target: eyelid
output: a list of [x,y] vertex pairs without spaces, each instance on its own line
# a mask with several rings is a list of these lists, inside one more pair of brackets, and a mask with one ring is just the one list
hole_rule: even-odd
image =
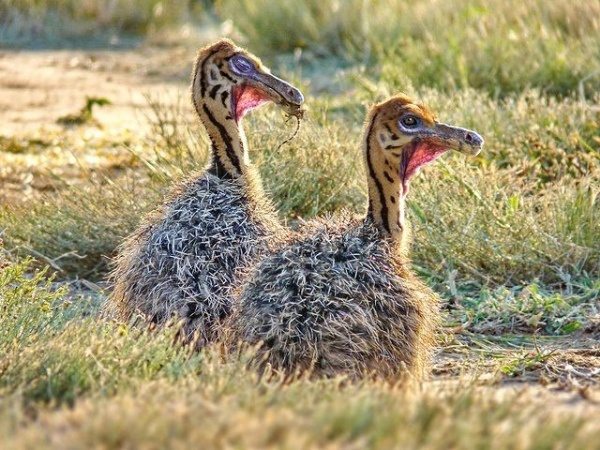
[[234,59],[234,64],[239,64],[241,65],[245,68],[251,69],[253,66],[252,62],[248,60],[248,59],[241,55],[237,55]]

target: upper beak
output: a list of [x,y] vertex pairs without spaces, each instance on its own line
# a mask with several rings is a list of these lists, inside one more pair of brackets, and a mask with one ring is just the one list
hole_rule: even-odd
[[479,154],[483,146],[484,140],[477,132],[463,128],[448,125],[441,123],[436,123],[432,130],[433,137],[440,140],[446,147],[472,156]]
[[301,117],[303,112],[301,106],[304,101],[303,94],[295,87],[279,78],[269,73],[261,73],[259,72],[252,78],[269,96],[273,102],[282,107],[288,114]]

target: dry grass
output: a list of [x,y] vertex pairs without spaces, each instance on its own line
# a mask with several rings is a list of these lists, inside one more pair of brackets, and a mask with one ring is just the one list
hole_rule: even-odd
[[[436,364],[437,372],[448,369],[451,354],[462,354],[460,363],[450,364],[455,372],[468,367],[467,351],[485,355],[492,369],[475,369],[461,375],[456,383],[426,383],[423,390],[409,393],[388,385],[371,382],[348,383],[341,379],[284,383],[277,379],[264,380],[244,369],[244,358],[223,360],[213,348],[198,354],[172,344],[173,330],[154,332],[142,331],[90,315],[89,298],[76,296],[65,302],[65,287],[57,290],[42,272],[30,278],[26,261],[3,268],[0,277],[0,351],[4,354],[0,367],[0,445],[5,448],[75,448],[86,447],[121,448],[125,447],[170,448],[187,447],[191,443],[221,447],[268,448],[388,448],[398,446],[405,448],[594,448],[600,428],[593,416],[596,394],[589,379],[577,378],[559,394],[533,387],[517,388],[498,385],[505,378],[553,381],[540,368],[560,369],[561,360],[551,359],[558,353],[511,344],[472,339],[468,345],[446,342],[447,356]],[[583,367],[568,359],[574,372],[599,375],[600,361]],[[561,371],[570,378],[568,368]]]
[[558,410],[530,403],[534,392],[509,392],[492,397],[487,389],[479,392],[464,386],[456,389],[433,388],[426,394],[411,397],[377,385],[364,385],[341,389],[336,383],[327,382],[316,384],[301,383],[288,387],[259,383],[258,387],[230,382],[223,387],[236,390],[238,396],[216,391],[214,386],[202,384],[194,378],[174,386],[166,381],[145,383],[133,392],[107,398],[103,397],[82,400],[73,408],[43,409],[35,422],[28,421],[25,411],[14,411],[4,419],[3,443],[11,448],[68,448],[79,447],[128,448],[185,448],[191,445],[208,445],[220,448],[370,448],[374,449],[403,448],[441,449],[450,448],[491,448],[495,449],[562,448],[594,449],[599,432],[597,424],[566,408]]
[[[170,1],[168,7],[159,0],[119,0],[115,1],[83,0],[2,0],[0,4],[0,42],[10,46],[32,45],[37,46],[60,45],[130,45],[129,39],[123,39],[123,34],[156,32],[162,28],[183,22],[192,13],[200,13],[201,7],[189,8],[188,2],[182,0]],[[87,38],[83,43],[81,37]]]

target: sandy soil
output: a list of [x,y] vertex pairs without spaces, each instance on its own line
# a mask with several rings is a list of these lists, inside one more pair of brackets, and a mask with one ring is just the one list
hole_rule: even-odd
[[[119,149],[109,150],[100,145],[87,145],[98,140],[120,141],[127,132],[132,139],[149,131],[144,119],[149,113],[147,96],[160,96],[165,104],[182,104],[191,113],[188,98],[188,82],[194,53],[191,49],[171,47],[120,51],[0,51],[0,203],[18,202],[48,188],[52,174],[76,178],[82,161],[100,166],[112,164],[122,156]],[[568,410],[591,411],[600,417],[600,334],[596,332],[574,336],[528,340],[525,344],[505,338],[457,334],[437,353],[434,371],[434,383],[455,383],[466,376],[483,389],[491,389],[495,396],[521,389],[535,401]],[[86,97],[107,98],[112,104],[94,110],[95,125],[75,129],[56,122],[67,114],[76,114],[85,103]],[[65,155],[61,143],[66,138],[69,142],[80,141]],[[75,286],[81,292],[87,286]]]
[[136,130],[140,125],[139,115],[148,106],[145,95],[165,95],[174,99],[179,95],[187,96],[187,82],[191,69],[194,53],[184,49],[173,48],[160,50],[147,48],[137,51],[128,50],[120,51],[101,50],[95,51],[0,51],[0,112],[2,116],[0,123],[0,135],[18,135],[44,130],[61,130],[61,126],[56,122],[58,118],[75,113],[85,103],[85,96],[108,98],[111,102],[110,107],[100,108],[93,113],[107,133],[118,133],[125,129]]
[[[58,178],[75,183],[87,176],[90,172],[128,166],[132,155],[122,143],[135,145],[136,141],[151,132],[148,119],[154,117],[149,98],[167,109],[172,108],[185,113],[191,121],[195,121],[189,97],[189,78],[196,49],[172,46],[165,48],[142,48],[138,50],[50,51],[0,51],[0,200],[1,204],[18,203],[56,189],[59,184]],[[93,120],[83,125],[60,124],[60,118],[78,115],[88,97],[107,99],[111,104],[93,108]]]

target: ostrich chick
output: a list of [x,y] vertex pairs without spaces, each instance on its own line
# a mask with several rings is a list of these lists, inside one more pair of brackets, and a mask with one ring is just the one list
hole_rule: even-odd
[[428,357],[434,342],[434,332],[439,319],[438,298],[412,273],[406,253],[406,230],[404,207],[410,179],[422,167],[451,149],[473,155],[480,151],[484,141],[476,132],[439,123],[427,107],[413,103],[407,96],[399,95],[373,107],[368,114],[364,134],[364,150],[369,200],[367,217],[355,220],[346,215],[337,220],[325,219],[308,225],[309,234],[291,241],[264,259],[247,277],[241,289],[231,321],[230,339],[234,345],[243,344],[257,348],[252,361],[262,371],[267,367],[293,377],[305,372],[319,377],[343,374],[353,379],[368,375],[396,382],[411,380],[419,381],[425,376]]
[[271,101],[283,108],[289,114],[301,118],[303,97],[299,90],[271,74],[255,56],[224,39],[200,50],[193,69],[192,100],[196,111],[209,136],[211,144],[211,158],[207,168],[180,184],[168,197],[162,207],[150,214],[145,221],[123,244],[111,277],[114,283],[114,290],[109,299],[121,319],[126,320],[139,313],[160,326],[173,319],[179,322],[183,342],[194,341],[199,348],[217,338],[220,324],[231,312],[231,290],[238,272],[263,251],[283,233],[271,203],[263,192],[257,170],[249,163],[247,145],[241,121],[247,111]]

